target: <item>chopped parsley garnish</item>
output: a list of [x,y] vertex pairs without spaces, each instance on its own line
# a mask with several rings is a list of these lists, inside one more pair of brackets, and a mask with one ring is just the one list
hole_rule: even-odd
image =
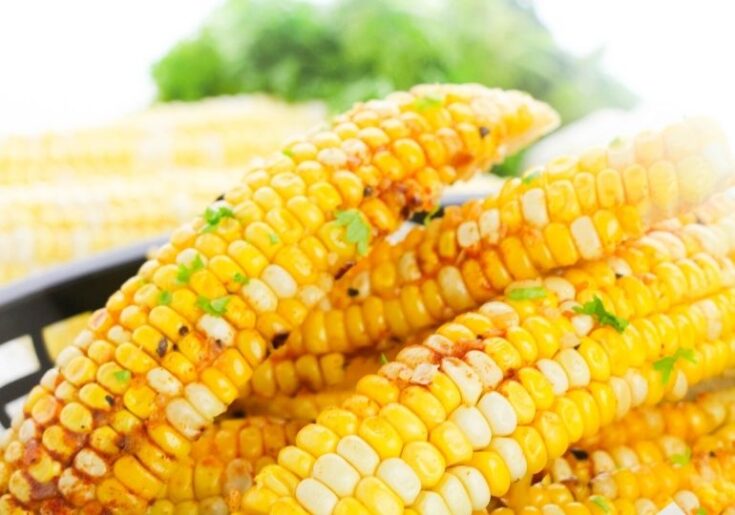
[[280,241],[280,239],[277,234],[273,233],[270,233],[269,236],[269,240],[271,245],[275,245],[279,243]]
[[226,312],[227,306],[230,300],[230,297],[226,296],[210,300],[203,296],[199,296],[196,305],[208,314],[217,317],[223,316]]
[[441,210],[441,206],[440,205],[436,205],[432,210],[427,212],[424,218],[423,223],[424,226],[428,226],[432,220],[436,218],[439,214]]
[[611,511],[610,507],[607,502],[603,497],[599,496],[595,496],[592,498],[590,498],[592,503],[599,507],[604,513],[608,513]]
[[653,363],[653,368],[661,373],[663,384],[667,384],[670,378],[676,363],[680,358],[688,361],[692,363],[696,363],[696,359],[693,350],[691,349],[680,348],[672,355],[661,358]]
[[234,281],[240,284],[246,285],[249,283],[250,279],[245,275],[239,272],[237,272],[233,277]]
[[695,511],[695,515],[707,515],[707,512],[705,508],[701,507],[700,507]]
[[235,216],[231,208],[227,206],[219,206],[215,208],[210,206],[205,209],[204,218],[206,224],[202,230],[204,232],[210,232],[214,231],[222,219],[230,217],[231,218]]
[[537,179],[538,179],[541,173],[540,169],[535,171],[525,174],[521,179],[522,184],[527,185],[531,184],[532,183]]
[[339,225],[346,227],[346,233],[345,238],[348,243],[356,244],[358,253],[362,255],[366,254],[368,249],[368,243],[370,236],[370,227],[357,209],[341,211],[335,212],[335,219]]
[[293,158],[294,156],[293,151],[290,149],[285,149],[282,151],[284,155],[290,158]]
[[128,370],[118,370],[113,373],[113,377],[120,383],[124,383],[128,382],[131,378],[131,372]]
[[172,294],[170,291],[164,290],[159,293],[158,300],[158,304],[161,305],[166,305],[166,306],[170,304],[172,300]]
[[423,96],[425,97],[420,97],[415,100],[414,105],[415,109],[419,111],[423,111],[443,106],[443,99],[439,97],[431,96]]
[[670,457],[671,462],[676,465],[683,466],[688,465],[691,461],[691,449],[687,447],[684,453],[679,454],[675,454]]
[[198,253],[192,261],[190,267],[180,263],[178,270],[176,279],[179,284],[187,284],[189,281],[192,274],[204,268],[204,263],[201,258]]
[[574,308],[575,313],[590,315],[597,319],[598,323],[602,325],[609,325],[618,332],[622,333],[628,325],[628,321],[616,316],[605,309],[601,299],[595,295],[594,299],[580,306]]
[[512,289],[508,292],[507,297],[510,300],[516,301],[525,300],[534,300],[548,297],[547,296],[547,292],[545,288],[541,287],[529,287],[525,288],[518,288]]
[[384,365],[388,363],[389,361],[385,353],[381,353],[380,356],[380,361],[381,365]]

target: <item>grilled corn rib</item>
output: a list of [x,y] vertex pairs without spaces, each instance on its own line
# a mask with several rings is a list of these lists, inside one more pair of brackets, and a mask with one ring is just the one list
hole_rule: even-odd
[[551,270],[612,254],[622,240],[640,235],[658,221],[694,207],[719,187],[735,168],[720,131],[702,120],[672,126],[657,133],[643,133],[629,142],[587,152],[577,159],[561,158],[521,179],[509,179],[499,193],[481,201],[471,201],[460,208],[449,208],[443,218],[431,221],[426,228],[416,228],[397,246],[382,241],[368,257],[350,270],[330,295],[331,309],[310,311],[300,329],[289,335],[290,349],[317,354],[358,349],[378,339],[393,336],[401,338],[420,328],[440,323],[501,293],[511,281],[536,278]]
[[[664,256],[646,282],[631,290],[633,275],[609,273],[613,285],[604,287],[604,273],[597,284],[590,276],[577,287],[562,278],[545,298],[532,301],[491,302],[444,325],[420,345],[405,348],[376,375],[365,376],[357,385],[357,394],[347,400],[341,409],[327,410],[297,434],[297,445],[278,457],[280,469],[262,473],[244,500],[244,508],[258,512],[288,510],[297,504],[310,513],[338,513],[380,509],[381,513],[399,513],[405,508],[434,513],[465,513],[467,509],[481,509],[492,496],[504,495],[513,481],[542,470],[549,460],[561,455],[571,442],[590,435],[636,405],[657,403],[667,393],[675,399],[685,393],[687,384],[718,373],[735,360],[732,310],[735,294],[730,258],[722,258],[722,269],[716,260],[691,248],[692,259],[681,257],[670,264]],[[472,487],[435,490],[450,475],[462,472],[472,476]],[[291,452],[330,462],[328,470],[290,460]],[[596,316],[575,313],[574,308],[604,297]],[[703,257],[711,269],[709,286],[698,263]],[[696,365],[686,366],[674,357],[689,352]],[[657,363],[663,359],[671,363],[667,378]],[[271,474],[283,474],[293,479],[288,483],[274,480]],[[585,323],[570,321],[568,315],[590,317]],[[557,291],[565,307],[554,309]],[[620,316],[627,311],[633,318],[627,323]],[[675,286],[674,276],[684,280]]]
[[[568,281],[581,288],[600,288],[597,295],[616,308],[622,317],[629,318],[636,308],[625,299],[626,294],[632,297],[640,294],[649,274],[657,274],[666,286],[666,291],[678,290],[675,298],[682,299],[681,275],[669,266],[671,261],[693,256],[698,261],[724,258],[735,246],[735,219],[729,210],[722,210],[716,217],[712,212],[707,226],[696,223],[674,225],[668,229],[652,231],[638,239],[631,240],[621,245],[612,257],[560,270],[561,277],[548,276],[542,281],[521,283],[518,293],[546,295],[546,290],[556,288],[566,302],[566,310],[572,310],[574,306],[570,304],[569,290],[564,287]],[[344,381],[343,368],[334,365],[329,374],[322,373],[326,368],[322,363],[328,361],[335,364],[345,364],[345,356],[340,353],[332,353],[317,357],[309,353],[294,360],[272,358],[256,369],[253,381],[253,393],[245,404],[256,411],[277,416],[288,416],[292,412],[303,418],[314,418],[316,409],[340,398],[334,394],[334,389],[344,390],[355,384],[360,377],[377,369],[377,363],[367,366],[362,358],[358,361],[357,374],[353,371],[351,380]],[[579,315],[570,317],[571,324],[581,332],[589,328],[589,316]],[[315,392],[327,388],[331,393],[311,396],[299,395],[294,399],[289,398],[304,385]],[[568,332],[564,337],[568,345],[575,344],[580,335]],[[730,261],[724,260],[721,264],[728,275],[732,273]],[[634,269],[636,274],[615,284],[615,275],[632,275]],[[678,299],[658,299],[667,306]],[[587,301],[592,297],[588,290],[580,300]],[[685,262],[685,269],[690,270],[689,264]]]
[[[319,305],[306,316],[305,323],[290,334],[301,332],[306,340],[308,333],[324,339],[337,350],[320,356],[308,353],[297,358],[271,357],[254,370],[253,392],[267,398],[282,394],[291,395],[303,386],[319,389],[322,384],[335,384],[339,366],[354,349],[344,350],[348,335],[359,336],[368,349],[380,348],[386,335],[400,335],[402,339],[413,337],[452,315],[451,300],[464,303],[458,312],[480,305],[486,294],[468,294],[469,290],[481,283],[483,278],[458,279],[442,287],[430,275],[418,274],[410,285],[402,284],[396,299],[390,291],[359,298],[355,292],[364,291],[367,272],[380,280],[400,274],[402,259],[412,254],[408,248],[421,247],[421,241],[432,242],[438,240],[431,226],[428,230],[420,229],[408,235],[409,240],[393,245],[383,241],[378,244],[369,259],[380,259],[381,265],[371,261],[365,270],[362,262],[354,268],[361,269],[355,277],[350,277],[351,271],[335,284],[332,295],[338,305],[346,290],[356,296],[347,306],[324,310]],[[731,215],[735,202],[731,199],[709,207],[707,217],[702,209],[697,212],[707,223],[706,227],[697,222],[666,221],[664,228],[647,232],[643,237],[630,240],[620,245],[610,257],[562,269],[561,274],[576,284],[601,282],[608,287],[616,273],[648,273],[663,260],[682,257],[685,248],[698,249],[712,256],[723,256],[728,248],[735,248],[735,217]],[[520,295],[543,294],[542,282],[527,282],[528,287]],[[466,213],[453,212],[448,215],[455,227],[466,219]],[[445,262],[447,267],[460,262],[465,253]],[[660,265],[660,272],[665,273],[667,265]],[[453,235],[453,230],[446,230],[442,234]],[[619,289],[611,293],[619,298]]]
[[89,510],[138,513],[163,492],[168,468],[158,466],[189,454],[192,443],[248,384],[253,370],[272,349],[284,344],[286,333],[301,322],[306,309],[330,287],[333,277],[367,251],[371,240],[389,232],[413,210],[431,206],[441,185],[485,168],[557,124],[557,116],[550,108],[521,93],[489,90],[480,86],[422,86],[362,105],[335,119],[331,128],[311,134],[247,174],[245,181],[207,209],[204,216],[174,232],[169,242],[90,319],[88,330],[58,357],[58,364],[29,395],[20,418],[3,441],[4,456],[0,466],[3,508],[59,511],[82,506]]

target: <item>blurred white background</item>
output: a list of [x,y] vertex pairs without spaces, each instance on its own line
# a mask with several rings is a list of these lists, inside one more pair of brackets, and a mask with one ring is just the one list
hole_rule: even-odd
[[[100,123],[142,108],[153,100],[154,88],[149,71],[151,65],[181,38],[193,33],[207,14],[219,4],[220,0],[136,0],[99,2],[95,0],[18,0],[0,2],[0,133],[23,133],[84,126]],[[735,129],[735,111],[735,74],[730,53],[735,46],[735,31],[732,26],[735,3],[719,0],[618,0],[614,1],[584,0],[536,1],[538,13],[562,45],[574,52],[585,54],[604,47],[606,68],[640,96],[646,108],[682,114],[711,113]]]

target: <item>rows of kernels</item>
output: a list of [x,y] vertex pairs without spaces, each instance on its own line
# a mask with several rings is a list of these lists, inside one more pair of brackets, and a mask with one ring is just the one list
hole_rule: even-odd
[[[245,183],[211,206],[206,216],[177,231],[168,244],[139,270],[140,281],[129,283],[109,300],[107,308],[93,315],[79,349],[98,339],[118,344],[114,354],[121,367],[111,362],[100,367],[97,380],[111,391],[112,416],[94,421],[90,409],[76,403],[63,405],[75,397],[74,387],[62,387],[63,398],[26,404],[26,414],[45,427],[60,415],[67,431],[96,431],[108,426],[121,437],[123,447],[150,440],[167,454],[179,457],[187,454],[189,446],[223,409],[237,383],[245,384],[270,347],[278,347],[297,320],[286,296],[292,294],[294,277],[285,267],[270,264],[287,245],[297,245],[307,254],[316,272],[334,275],[359,255],[355,243],[344,241],[346,229],[335,220],[328,221],[335,209],[361,204],[365,184],[354,202],[353,183],[340,179],[339,167],[363,164],[360,156],[346,164],[347,153],[335,147],[331,153],[319,152],[323,176],[310,182],[298,176],[298,164],[286,155],[278,156],[246,176]],[[539,122],[516,133],[503,125],[530,100],[520,94],[499,95],[501,118],[491,104],[476,105],[477,124],[488,124],[494,132],[493,142],[471,154],[460,146],[446,156],[451,167],[454,153],[462,153],[463,174],[503,157],[496,145],[508,137],[510,145],[528,138],[527,131],[542,132],[554,124],[554,115],[538,104]],[[439,184],[417,184],[401,176],[378,177],[381,186],[373,185],[369,203],[383,205],[368,212],[379,222],[386,220],[380,209],[389,215],[390,225],[378,228],[383,233],[395,227],[397,217],[432,202]],[[207,380],[218,392],[203,384],[205,371],[218,366],[233,372],[217,359],[226,349],[239,352],[241,376],[232,378],[230,386],[219,376]],[[183,385],[173,397],[145,385],[146,375],[160,366]],[[15,461],[11,491],[24,502],[42,502],[47,488],[31,500],[24,465]],[[128,343],[134,333],[147,326],[163,335],[155,349]],[[305,218],[291,201],[304,191],[306,200],[324,213],[321,221]],[[315,145],[327,147],[341,143],[336,133],[322,132],[310,136]],[[127,455],[121,465],[112,467],[115,477],[142,464]],[[125,496],[124,477],[114,484],[110,478],[102,492]],[[468,103],[486,90],[458,87],[458,93]],[[137,305],[136,293],[150,284],[159,290],[142,295]],[[416,136],[422,131],[454,131],[428,126],[416,129]],[[409,114],[416,104],[412,101],[401,107]],[[157,293],[158,305],[150,307],[151,294]],[[366,224],[365,216],[356,211],[357,223]],[[401,114],[397,107],[385,113],[386,117]],[[370,106],[353,111],[348,117],[370,110]],[[365,236],[369,241],[371,229],[367,223]],[[436,88],[442,95],[454,89]],[[394,195],[398,189],[411,197]],[[226,294],[232,289],[243,297]]]
[[[464,354],[471,355],[473,343],[465,337],[482,338],[466,326],[450,323],[442,327],[423,344],[437,356],[426,363],[439,363],[439,373],[435,367],[428,376],[415,375],[419,383],[404,388],[400,395],[381,393],[379,377],[365,378],[373,387],[364,389],[363,394],[380,406],[397,399],[417,415],[429,431],[429,441],[423,444],[442,457],[444,466],[468,460],[481,471],[485,471],[490,490],[497,495],[504,494],[513,478],[521,477],[526,471],[516,469],[518,457],[526,462],[528,472],[534,473],[543,469],[549,460],[561,455],[570,443],[568,434],[593,435],[601,425],[609,424],[617,414],[622,415],[630,406],[633,397],[639,405],[647,399],[645,390],[632,395],[631,389],[641,389],[640,382],[613,377],[621,386],[614,388],[608,384],[591,381],[591,375],[583,356],[572,349],[559,349],[558,345],[544,343],[553,359],[558,351],[560,367],[577,388],[569,392],[565,416],[576,409],[577,416],[569,418],[547,410],[554,405],[554,395],[551,384],[542,373],[531,367],[523,367],[518,372],[520,384],[512,380],[500,383],[492,368],[471,366],[460,359],[440,356],[452,354],[454,342],[441,334],[465,336],[462,342]],[[499,387],[500,392],[513,392],[507,401],[515,411],[519,426],[508,429],[515,444],[508,446],[500,438],[492,451],[473,452],[474,428],[466,434],[460,429],[462,418],[469,416],[462,404],[470,407],[478,403],[480,411],[484,403],[478,401],[484,388]],[[363,422],[372,426],[377,425],[383,429],[349,437],[351,441],[360,441],[363,449],[372,449],[372,466],[363,472],[371,475],[380,462],[398,455],[401,443],[397,432],[389,429],[390,424],[377,424],[380,416],[371,416]],[[401,362],[403,355],[399,353],[396,362],[385,366],[383,372],[389,379],[411,381],[421,365],[411,361],[415,353],[405,350],[409,364]],[[602,345],[613,336],[600,328],[591,332],[589,337]],[[615,411],[623,390],[628,407],[619,414]],[[640,375],[627,366],[619,372]],[[494,417],[492,412],[487,423],[489,429]],[[576,420],[578,428],[566,429]],[[513,452],[514,445],[520,446],[520,452]],[[422,381],[429,384],[428,390],[421,386]],[[455,412],[459,425],[451,419]],[[662,348],[652,359],[664,353]],[[518,385],[508,390],[505,385]],[[705,334],[697,334],[697,338],[704,338]],[[487,309],[496,314],[498,309]],[[372,438],[377,433],[383,438]],[[690,309],[699,309],[695,303]]]
[[[393,245],[384,242],[378,245],[373,253],[347,273],[330,295],[332,308],[325,314],[321,309],[309,313],[298,338],[309,351],[319,353],[347,346],[358,349],[362,344],[360,338],[349,338],[353,334],[364,334],[367,327],[371,338],[405,337],[414,331],[432,326],[495,296],[509,287],[513,280],[537,277],[549,268],[540,268],[516,275],[506,268],[494,242],[484,239],[464,249],[454,244],[455,233],[474,215],[479,202],[473,201],[459,208],[448,208],[443,219],[432,221],[427,228],[415,228],[403,242]],[[604,292],[620,316],[627,317],[628,313],[642,316],[652,309],[654,298],[643,277],[626,279],[614,288],[602,282],[605,277],[614,277],[614,271],[623,274],[651,272],[666,282],[661,301],[667,301],[668,293],[684,295],[686,289],[680,274],[674,276],[668,269],[670,259],[680,259],[683,251],[692,255],[695,248],[705,253],[694,261],[697,266],[691,266],[696,274],[711,270],[711,261],[725,255],[735,239],[732,216],[725,216],[707,227],[697,223],[673,227],[672,232],[655,231],[631,244],[615,249],[615,255],[595,266],[584,265],[590,271],[586,275],[576,268],[564,273],[576,286],[585,282],[607,287],[609,291]],[[331,325],[338,325],[333,331],[348,336],[332,346],[327,329]],[[553,281],[544,278],[543,283],[564,301],[565,290],[555,291]],[[516,268],[525,261],[520,255],[504,261]],[[574,322],[582,329],[585,323],[584,317],[577,317]],[[709,285],[714,286],[719,278],[711,275]],[[506,238],[502,241],[507,246],[510,239]],[[574,262],[553,265],[569,265]]]

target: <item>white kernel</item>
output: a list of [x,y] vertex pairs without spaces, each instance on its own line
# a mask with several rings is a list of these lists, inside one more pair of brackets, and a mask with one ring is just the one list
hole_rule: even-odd
[[483,390],[483,386],[477,373],[468,365],[458,358],[449,357],[442,359],[441,368],[454,383],[460,391],[463,401],[467,405],[471,406],[476,404]]
[[159,393],[166,395],[173,396],[179,395],[182,389],[182,385],[180,381],[167,370],[161,367],[157,367],[152,369],[148,372],[146,377],[149,386]]
[[414,502],[421,491],[421,482],[419,478],[413,470],[403,459],[393,457],[383,461],[377,469],[376,476],[384,482],[393,492],[397,494],[406,505],[410,505]]
[[380,461],[379,457],[375,450],[360,437],[356,435],[349,435],[342,438],[337,445],[336,452],[360,472],[364,476],[368,476],[373,475]]
[[515,430],[517,426],[517,416],[515,411],[507,398],[497,392],[493,391],[485,394],[480,399],[477,406],[490,425],[493,436],[504,436],[512,434]]
[[491,428],[481,412],[475,407],[460,406],[454,410],[450,416],[450,420],[456,424],[464,434],[475,450],[479,450],[483,449],[489,445],[492,437]]
[[479,228],[480,234],[489,244],[497,244],[500,239],[500,217],[498,209],[493,208],[485,211],[479,216]]
[[306,508],[312,515],[331,515],[338,501],[337,496],[322,483],[312,478],[306,478],[299,483],[296,488],[295,495],[300,504]]
[[225,411],[226,407],[214,394],[208,387],[200,383],[189,383],[184,389],[186,399],[204,416],[210,419],[213,419]]
[[252,278],[242,289],[242,293],[244,298],[255,311],[259,314],[275,311],[278,305],[278,299],[276,295],[265,282],[258,279]]
[[203,314],[197,322],[197,328],[211,340],[225,346],[231,346],[234,344],[235,334],[235,330],[224,318],[207,314]]
[[322,482],[341,498],[342,497],[352,496],[356,486],[361,477],[358,471],[339,455],[332,453],[321,455],[313,465],[311,476]]
[[589,216],[582,216],[573,221],[570,228],[575,244],[583,258],[588,260],[599,259],[603,256],[603,248],[595,227]]
[[478,243],[480,239],[480,234],[478,224],[473,221],[466,221],[459,225],[456,232],[457,242],[461,248],[468,248]]
[[553,393],[557,396],[563,395],[569,388],[569,380],[562,366],[554,360],[544,358],[539,360],[536,365],[543,375],[548,379],[552,386]]
[[297,292],[297,284],[291,274],[282,267],[271,263],[270,265],[266,266],[261,275],[261,278],[279,298],[290,298],[295,296]]
[[454,475],[462,484],[468,495],[473,510],[485,510],[491,499],[491,494],[484,476],[476,468],[469,466],[456,466],[447,470],[448,473]]
[[545,191],[540,188],[533,188],[523,193],[521,200],[521,206],[524,219],[530,224],[539,228],[545,227],[549,222],[549,218],[546,205]]

